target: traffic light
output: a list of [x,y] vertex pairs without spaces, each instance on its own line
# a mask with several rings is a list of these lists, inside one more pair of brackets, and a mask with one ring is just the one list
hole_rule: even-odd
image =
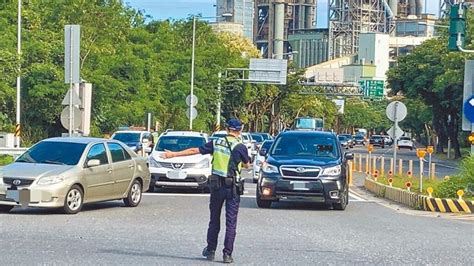
[[449,51],[459,51],[458,46],[464,48],[465,43],[466,25],[466,13],[467,9],[466,5],[460,4],[456,4],[451,6],[450,13],[449,37],[448,46]]
[[470,145],[474,145],[474,132],[472,133],[468,136],[468,141],[472,144]]

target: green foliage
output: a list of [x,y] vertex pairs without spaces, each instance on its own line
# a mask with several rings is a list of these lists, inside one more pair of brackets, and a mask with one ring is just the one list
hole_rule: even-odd
[[8,155],[0,155],[0,166],[6,165],[12,163],[14,160],[12,156]]
[[[22,108],[23,142],[30,143],[49,136],[56,136],[65,131],[60,124],[59,116],[62,109],[61,102],[68,88],[64,83],[63,68],[64,60],[63,27],[67,24],[81,24],[81,78],[93,84],[92,134],[96,136],[115,131],[118,126],[128,125],[143,126],[147,112],[153,113],[156,121],[164,128],[187,129],[188,120],[185,115],[187,107],[184,100],[190,89],[192,22],[188,20],[172,21],[154,21],[145,25],[142,14],[124,5],[122,1],[87,1],[79,0],[61,1],[31,1],[23,6],[22,57]],[[217,36],[206,22],[197,22],[194,90],[199,99],[198,109],[199,115],[194,124],[195,130],[209,130],[214,121],[217,96],[217,73],[226,68],[247,66],[248,58],[241,57],[243,53],[253,56],[258,53],[247,41],[226,35]],[[10,129],[15,118],[16,80],[18,62],[16,54],[16,1],[2,1],[0,11],[0,92],[0,127]],[[234,113],[246,117],[245,101],[238,103]],[[268,95],[265,87],[259,87],[258,94]],[[253,93],[253,86],[247,86],[246,90]],[[235,99],[235,95],[231,94],[227,98]],[[248,117],[256,121],[256,115]]]
[[474,186],[474,156],[470,155],[472,156],[467,157],[462,161],[461,166],[461,170],[459,174],[444,181],[437,187],[437,191],[434,192],[437,197],[448,198],[456,198],[456,192],[461,189],[465,191],[466,196],[473,196],[471,192],[467,191],[468,185]]
[[386,116],[385,111],[388,102],[384,101],[365,101],[361,99],[357,98],[350,98],[346,100],[345,105],[344,115],[341,116],[341,131],[352,132],[353,128],[360,128],[373,129],[377,133],[387,130],[391,126]]
[[[465,59],[472,59],[472,55],[460,52],[448,52],[448,39],[447,32],[441,30],[441,36],[426,41],[421,45],[417,47],[409,54],[399,58],[397,66],[389,70],[388,75],[388,81],[394,95],[400,93],[409,99],[420,99],[426,106],[428,110],[422,110],[423,114],[430,109],[432,113],[432,125],[440,140],[441,145],[446,146],[448,137],[453,141],[453,145],[456,151],[456,157],[460,157],[460,147],[458,139],[461,121],[461,114],[464,66]],[[468,28],[466,41],[467,45],[466,49],[472,49],[471,36],[474,36],[474,16],[468,15]],[[426,116],[421,119],[426,121]],[[448,123],[448,117],[452,118]],[[413,127],[419,130],[421,127]]]

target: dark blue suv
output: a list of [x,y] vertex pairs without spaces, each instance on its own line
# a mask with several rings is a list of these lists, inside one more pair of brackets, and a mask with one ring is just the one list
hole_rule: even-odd
[[262,165],[261,174],[257,184],[257,205],[262,208],[269,208],[273,202],[283,199],[324,203],[331,206],[335,209],[344,210],[348,203],[349,193],[347,160],[353,159],[353,154],[343,152],[337,136],[331,132],[313,131],[285,131],[278,135],[267,155],[266,162]]

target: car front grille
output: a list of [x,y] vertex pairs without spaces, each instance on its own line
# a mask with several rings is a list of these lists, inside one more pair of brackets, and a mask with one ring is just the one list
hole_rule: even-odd
[[163,162],[159,162],[159,165],[164,168],[173,169],[188,169],[196,167],[194,163],[175,163]]
[[309,166],[281,166],[280,168],[283,178],[294,179],[316,179],[321,171],[321,167]]
[[[27,186],[31,185],[34,181],[34,179],[29,179],[10,177],[3,177],[3,182],[8,185],[14,185],[18,187]],[[17,184],[15,183],[19,182],[19,184]],[[16,180],[17,182],[15,182]]]

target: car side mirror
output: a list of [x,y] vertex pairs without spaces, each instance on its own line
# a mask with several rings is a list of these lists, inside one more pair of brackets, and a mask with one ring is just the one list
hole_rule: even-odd
[[267,149],[263,149],[263,148],[259,150],[259,155],[264,156],[266,156],[267,152]]
[[348,160],[353,160],[354,158],[354,154],[352,153],[346,153],[345,155],[345,159]]
[[96,159],[90,159],[92,160],[88,160],[87,163],[87,167],[92,167],[99,166],[100,164],[100,160]]

